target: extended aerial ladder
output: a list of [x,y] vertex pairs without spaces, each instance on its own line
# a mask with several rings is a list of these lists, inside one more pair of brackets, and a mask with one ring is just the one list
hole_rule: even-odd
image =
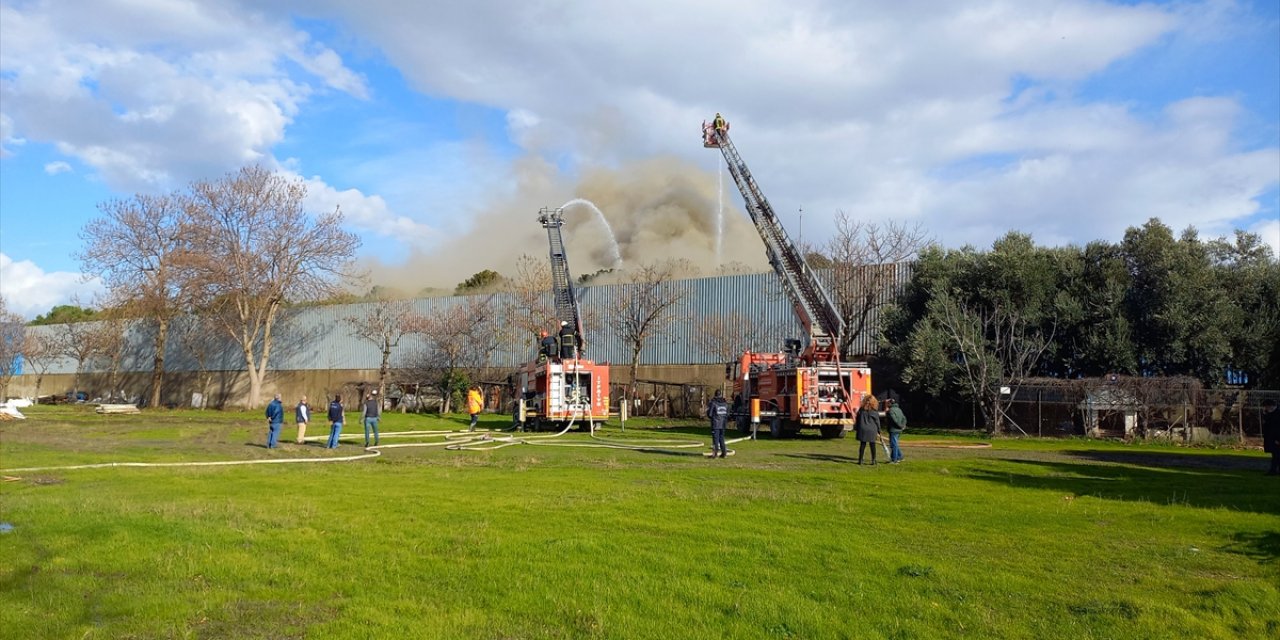
[[[553,298],[557,323],[567,322],[577,336],[583,336],[580,311],[572,284],[561,230],[564,223],[562,209],[542,208],[539,213],[538,220],[547,231],[550,253]],[[582,344],[580,340],[577,346],[581,352]]]
[[[781,354],[746,353],[730,367],[737,401],[734,412],[744,432],[749,418],[768,418],[773,435],[778,436],[809,426],[818,426],[825,437],[840,437],[851,425],[862,397],[870,393],[870,369],[863,363],[840,363],[839,339],[844,329],[843,320],[833,299],[789,237],[729,136],[729,124],[718,114],[711,123],[703,123],[704,147],[720,149],[733,179],[744,199],[747,211],[765,246],[768,259],[778,277],[809,340],[801,347],[790,340]],[[760,400],[760,416],[749,416],[747,408],[751,400]]]
[[548,234],[553,304],[556,321],[553,330],[558,330],[566,324],[572,331],[572,341],[567,347],[561,344],[521,367],[512,378],[519,398],[515,418],[516,423],[538,431],[542,426],[559,427],[576,421],[585,424],[607,420],[609,404],[609,367],[607,363],[598,363],[584,358],[583,329],[578,301],[574,290],[562,233],[563,209],[542,208],[537,219]]

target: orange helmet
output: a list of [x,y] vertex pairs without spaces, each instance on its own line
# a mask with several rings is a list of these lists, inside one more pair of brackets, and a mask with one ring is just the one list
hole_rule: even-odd
[[546,330],[542,330],[539,335],[543,338],[548,337],[548,333]]

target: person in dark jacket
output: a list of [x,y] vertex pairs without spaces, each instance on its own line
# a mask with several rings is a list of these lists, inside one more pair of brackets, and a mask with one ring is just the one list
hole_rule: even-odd
[[277,447],[278,440],[284,419],[284,412],[280,395],[276,394],[271,402],[267,405],[265,413],[268,423],[268,439],[267,448],[272,449]]
[[1277,410],[1277,404],[1274,400],[1266,399],[1262,404],[1264,411],[1262,422],[1262,432],[1264,451],[1271,453],[1271,460],[1268,475],[1280,475],[1280,410]]
[[547,331],[540,331],[540,337],[538,361],[540,363],[547,361],[550,358],[555,358],[557,354],[558,344],[557,338],[549,335]]
[[369,447],[369,434],[371,429],[374,437],[374,446],[378,446],[380,438],[379,431],[379,423],[381,412],[381,400],[376,389],[367,395],[362,408],[362,420],[364,428],[365,447]]
[[575,358],[581,345],[580,338],[577,334],[576,329],[570,325],[567,321],[561,321],[561,326],[559,332],[560,358],[565,359]]
[[890,464],[898,464],[903,458],[899,443],[900,436],[907,426],[907,421],[896,400],[890,398],[885,401],[887,425],[890,444]]
[[327,448],[334,449],[338,448],[339,438],[343,427],[344,417],[344,408],[342,404],[340,395],[335,395],[333,400],[329,405],[327,417],[331,424],[331,429],[329,438],[327,444]]
[[876,398],[872,395],[868,395],[864,400],[856,418],[856,433],[859,444],[858,464],[862,466],[866,448],[870,444],[871,454],[871,464],[875,466],[877,457],[876,446],[880,428],[880,421],[878,412],[879,404]]
[[712,443],[712,457],[726,458],[727,450],[725,442],[725,431],[729,414],[728,405],[723,396],[723,392],[717,389],[708,405],[707,416],[711,421]]

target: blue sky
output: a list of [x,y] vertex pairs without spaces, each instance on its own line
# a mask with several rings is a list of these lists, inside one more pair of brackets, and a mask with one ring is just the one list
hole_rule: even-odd
[[[532,219],[538,208],[585,196],[600,205],[628,261],[685,256],[709,272],[730,261],[762,266],[761,250],[732,190],[717,194],[719,158],[697,144],[696,126],[718,110],[730,118],[736,144],[786,225],[795,229],[802,206],[806,239],[820,238],[840,210],[859,220],[919,223],[942,244],[985,246],[1015,228],[1048,245],[1112,240],[1155,215],[1178,230],[1193,224],[1207,237],[1249,228],[1280,249],[1280,3],[1218,0],[1156,3],[1050,1],[868,2],[755,0],[701,3],[696,13],[680,2],[657,0],[639,15],[626,2],[424,3],[275,0],[105,0],[98,2],[0,0],[0,290],[9,308],[29,317],[72,299],[92,300],[97,284],[78,273],[79,232],[106,199],[177,188],[258,162],[308,181],[312,212],[341,205],[350,229],[362,237],[361,259],[376,282],[410,289],[452,285],[484,267],[510,272],[518,255],[544,252]],[[580,270],[609,266],[602,226],[583,209],[569,238]],[[713,231],[722,199],[730,207],[723,232]]]

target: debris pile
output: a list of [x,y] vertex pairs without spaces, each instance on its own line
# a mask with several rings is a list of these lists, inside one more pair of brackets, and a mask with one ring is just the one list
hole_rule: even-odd
[[135,404],[130,403],[128,404],[100,404],[95,411],[100,414],[138,414],[140,411]]

